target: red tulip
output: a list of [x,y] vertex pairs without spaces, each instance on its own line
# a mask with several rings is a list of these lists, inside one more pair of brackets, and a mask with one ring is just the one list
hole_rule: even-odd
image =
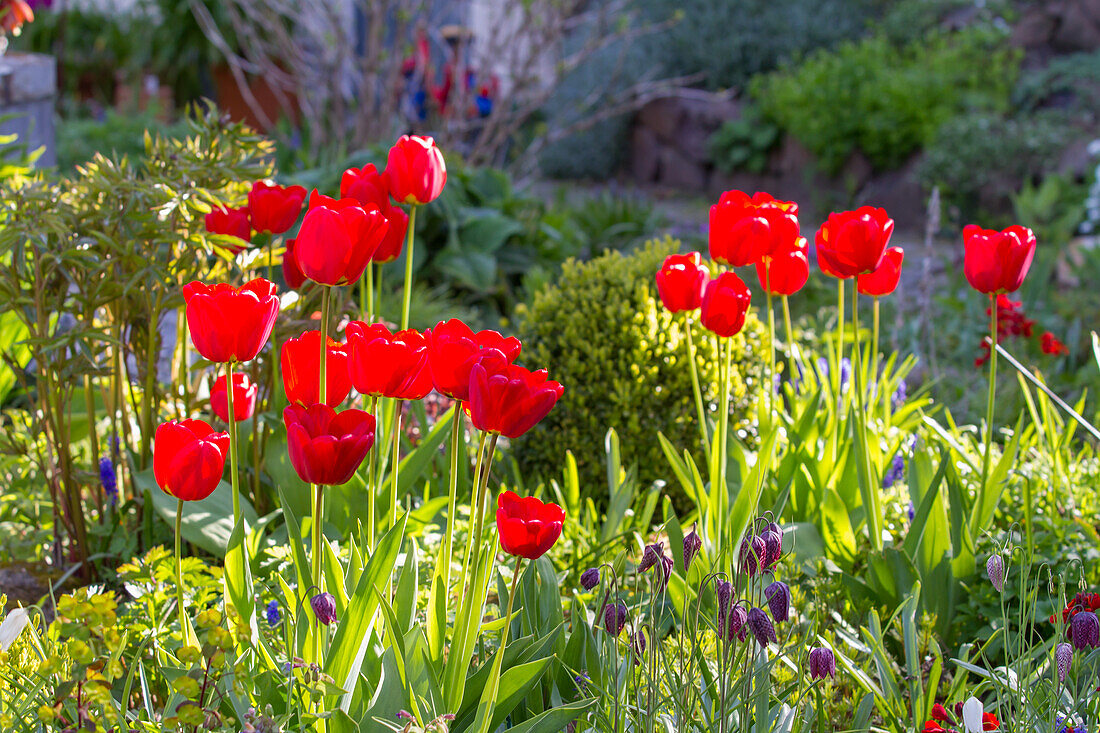
[[892,247],[887,249],[878,268],[870,273],[857,275],[857,287],[860,294],[877,297],[888,295],[894,292],[898,285],[905,253],[901,247]]
[[384,238],[372,255],[372,262],[382,264],[396,260],[401,254],[408,234],[409,214],[398,206],[386,205],[381,210],[389,224]]
[[252,228],[258,232],[268,232],[274,234],[280,234],[289,230],[297,220],[306,196],[306,189],[301,186],[293,186],[285,187],[257,180],[253,185],[248,197]]
[[796,203],[775,200],[770,194],[759,192],[752,196],[740,191],[733,190],[724,193],[717,204],[710,208],[709,247],[711,257],[718,262],[736,267],[757,263],[763,256],[790,246],[799,238],[798,207]]
[[[285,393],[289,402],[305,406],[315,404],[319,399],[320,335],[319,329],[305,332],[297,338],[288,340],[282,347],[280,362]],[[351,385],[348,368],[347,346],[328,337],[326,345],[326,406],[335,407],[344,401],[350,391]]]
[[385,238],[388,222],[378,209],[364,210],[355,199],[334,200],[328,197],[314,196],[296,238],[294,252],[299,268],[307,278],[326,285],[342,285],[357,281],[370,261],[372,255]]
[[425,336],[414,329],[403,330],[393,334],[383,324],[370,324],[354,321],[346,326],[349,356],[349,371],[352,383],[359,393],[366,396],[411,400],[421,399],[431,391],[432,385],[428,362],[428,348]]
[[226,457],[230,448],[230,438],[227,432],[216,432],[206,423],[200,420],[186,419],[181,421],[170,421],[162,424],[157,428],[154,439],[154,476],[159,487],[167,494],[186,501],[202,500],[213,492],[222,478]]
[[[252,382],[246,373],[236,371],[233,375],[233,405],[235,421],[240,422],[252,417],[255,411],[257,396],[257,385]],[[225,374],[217,378],[210,392],[210,398],[211,408],[215,415],[224,422],[228,422],[228,398]]]
[[656,274],[656,280],[658,293],[665,308],[674,313],[695,310],[700,307],[703,293],[710,276],[707,268],[702,265],[701,255],[697,252],[667,256],[660,270]]
[[894,228],[894,223],[884,209],[865,206],[852,211],[831,213],[816,235],[817,255],[822,268],[826,273],[844,279],[875,271],[881,262]]
[[997,731],[999,728],[1000,722],[994,713],[987,712],[983,712],[982,721],[983,731]]
[[305,283],[306,278],[298,264],[294,251],[296,240],[292,238],[285,241],[285,250],[282,262],[282,269],[284,280],[289,288],[295,290],[299,289]]
[[565,514],[562,508],[554,503],[544,503],[536,497],[520,497],[512,491],[504,491],[498,496],[497,525],[501,546],[504,551],[512,555],[534,560],[544,555],[556,542],[561,535]]
[[[531,371],[514,364],[499,364],[499,354],[491,353],[473,365],[470,374],[469,401],[469,414],[474,427],[484,431],[498,433],[514,439],[526,432],[546,416],[563,394],[563,388],[560,383],[548,379],[546,370]],[[489,372],[486,365],[500,368]]]
[[[250,241],[252,231],[250,221],[249,209],[246,207],[232,208],[221,207],[213,209],[205,215],[205,227],[210,233],[236,237],[246,242]],[[245,248],[241,246],[232,248],[235,253]]]
[[423,204],[431,202],[439,196],[446,182],[447,175],[445,163],[442,154],[431,137],[403,135],[389,151],[386,169],[384,173],[391,196],[397,203],[412,204]]
[[965,246],[964,273],[971,286],[980,292],[988,294],[1013,292],[1020,287],[1032,263],[1036,246],[1036,238],[1031,229],[1018,225],[999,231],[983,229],[975,225],[967,225],[963,231]]
[[469,399],[470,373],[473,366],[483,356],[486,349],[493,349],[500,353],[508,364],[514,362],[521,350],[521,342],[514,337],[505,338],[496,331],[484,330],[476,333],[458,318],[439,323],[425,333],[428,344],[428,359],[431,378],[436,391],[453,399],[465,401]]
[[743,281],[734,272],[725,272],[709,282],[706,288],[701,306],[700,323],[720,337],[730,337],[740,332],[743,327],[748,309],[751,302],[751,293]]
[[790,246],[781,248],[757,263],[756,268],[761,288],[775,296],[789,296],[799,291],[805,284],[808,278],[809,270],[807,253],[808,249],[806,239],[800,237]]
[[372,256],[372,262],[383,263],[393,261],[401,254],[407,233],[409,215],[401,208],[390,203],[390,195],[387,181],[384,174],[380,173],[373,164],[369,164],[360,169],[351,168],[346,170],[342,177],[340,191],[342,197],[356,199],[367,210],[372,205],[380,210],[389,223],[385,237]]
[[338,413],[326,405],[315,404],[308,407],[293,404],[284,409],[284,420],[287,431],[288,450],[292,465],[302,480],[308,483],[323,485],[342,485],[350,480],[374,444],[375,436],[375,418],[364,410],[348,409]]
[[207,285],[197,280],[183,287],[188,328],[196,350],[206,359],[216,362],[239,362],[253,359],[269,338],[279,310],[279,301],[274,283],[262,278],[257,278],[237,288],[227,284]]
[[1051,355],[1069,355],[1069,348],[1049,331],[1042,333],[1040,340],[1041,349],[1044,354]]

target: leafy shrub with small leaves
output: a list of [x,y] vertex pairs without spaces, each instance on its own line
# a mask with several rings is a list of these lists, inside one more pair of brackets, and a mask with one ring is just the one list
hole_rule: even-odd
[[[565,262],[560,278],[517,309],[517,334],[524,343],[523,362],[546,366],[551,377],[565,385],[565,393],[553,412],[515,444],[515,453],[526,476],[558,476],[566,450],[574,451],[583,488],[603,485],[603,444],[608,427],[616,430],[622,442],[623,465],[636,467],[641,487],[667,476],[667,465],[656,436],[661,431],[675,446],[695,447],[696,461],[703,462],[687,359],[683,315],[669,313],[657,298],[654,276],[666,256],[680,249],[678,240],[653,240],[631,254],[607,253],[587,263]],[[761,373],[764,326],[751,313],[741,334],[734,338],[731,412],[736,426],[749,412]],[[717,353],[713,334],[695,323],[693,331],[704,398],[711,407],[717,402]]]
[[768,161],[768,154],[780,139],[781,131],[775,123],[762,117],[757,106],[749,105],[744,110],[740,119],[726,121],[708,140],[708,151],[711,158],[719,169],[727,173],[731,173],[741,170],[757,174],[764,172]]

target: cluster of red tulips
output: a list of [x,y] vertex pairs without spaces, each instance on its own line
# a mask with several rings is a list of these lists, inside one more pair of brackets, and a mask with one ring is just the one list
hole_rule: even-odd
[[[522,344],[493,331],[476,332],[459,320],[449,320],[423,332],[408,328],[408,266],[402,328],[395,331],[370,317],[345,325],[346,343],[329,338],[331,288],[358,283],[369,263],[390,261],[400,254],[405,236],[411,250],[416,208],[439,197],[447,178],[443,157],[431,138],[404,136],[391,148],[386,169],[381,174],[372,166],[345,172],[338,200],[313,191],[295,241],[289,241],[282,268],[292,289],[309,282],[322,286],[321,327],[284,342],[280,356],[282,380],[289,405],[284,411],[289,457],[299,477],[314,487],[313,546],[313,582],[322,593],[324,580],[319,571],[324,487],[348,483],[376,444],[376,411],[379,399],[420,400],[433,390],[456,401],[454,428],[457,437],[464,413],[490,444],[489,459],[498,437],[517,438],[546,416],[563,393],[562,385],[549,379],[546,370],[533,371],[515,364]],[[154,474],[160,487],[181,502],[205,499],[219,485],[229,456],[235,523],[240,521],[236,460],[236,423],[251,416],[256,406],[256,388],[244,374],[234,373],[235,365],[254,359],[268,340],[281,307],[275,283],[259,277],[239,286],[193,282],[184,287],[187,323],[195,349],[204,359],[227,366],[211,390],[211,408],[229,424],[229,433],[218,432],[200,419],[173,420],[159,426],[154,441]],[[213,212],[207,226],[246,239],[252,230],[278,234],[287,232],[297,220],[305,197],[305,189],[258,183],[253,188],[246,208]],[[502,547],[510,553],[531,559],[542,555],[560,536],[564,515],[559,507],[505,493],[499,500],[498,525]],[[391,524],[396,523],[401,404],[394,409]],[[373,542],[375,490],[373,470],[368,478],[369,514],[364,521]],[[340,408],[354,388],[371,409]],[[488,462],[477,495],[478,509],[484,499]],[[457,471],[452,470],[450,499],[453,507]]]

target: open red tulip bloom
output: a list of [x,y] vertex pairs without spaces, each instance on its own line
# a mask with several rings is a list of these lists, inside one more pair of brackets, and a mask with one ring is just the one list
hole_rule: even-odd
[[158,485],[165,493],[185,501],[205,500],[215,489],[223,476],[226,457],[230,448],[230,440],[227,432],[216,432],[206,423],[200,420],[188,420],[163,422],[156,430],[153,449],[154,476]]
[[498,351],[507,363],[513,363],[521,351],[521,342],[515,337],[505,337],[496,331],[486,330],[475,332],[458,318],[439,323],[425,333],[428,345],[428,359],[431,378],[436,391],[453,399],[465,401],[469,399],[470,375],[473,366],[482,358],[484,350],[490,349]]
[[1017,225],[1001,231],[983,229],[975,225],[967,225],[963,231],[965,251],[964,273],[971,286],[980,292],[989,294],[1014,292],[1019,289],[1032,263],[1036,246],[1036,238],[1031,229]]
[[808,251],[806,239],[800,237],[788,246],[781,247],[770,255],[764,257],[755,265],[761,288],[775,296],[789,296],[799,291],[805,284],[809,276]]
[[[236,237],[246,242],[250,241],[252,232],[249,209],[246,207],[232,208],[221,207],[213,209],[205,215],[205,225],[208,232],[223,235]],[[235,252],[242,250],[243,246],[233,248]]]
[[534,497],[520,497],[512,491],[504,491],[498,496],[497,525],[501,546],[506,553],[532,560],[537,559],[546,553],[560,537],[565,516],[563,509],[555,503],[545,503]]
[[817,256],[823,271],[830,275],[843,279],[854,277],[860,274],[871,273],[879,267],[893,231],[894,223],[884,209],[865,206],[852,211],[832,212],[816,233]]
[[[305,406],[317,403],[319,396],[320,348],[321,334],[319,330],[306,331],[297,338],[286,341],[282,346],[280,362],[285,393],[289,402]],[[330,408],[338,405],[349,395],[351,384],[348,369],[348,354],[346,345],[329,338],[326,344],[326,403]]]
[[376,208],[364,209],[357,200],[348,198],[337,200],[315,194],[295,240],[294,256],[300,270],[307,278],[326,285],[344,285],[359,280],[375,251],[384,239],[389,225],[383,214]]
[[904,250],[900,247],[892,247],[887,249],[878,268],[874,272],[857,275],[857,287],[860,294],[878,297],[888,295],[895,291],[899,283],[901,270],[904,259]]
[[700,307],[704,291],[710,276],[708,270],[702,263],[701,255],[696,251],[686,254],[675,254],[667,257],[656,275],[656,283],[659,296],[666,309],[674,313],[695,310]]
[[743,281],[734,272],[725,272],[709,282],[706,288],[701,307],[700,321],[704,327],[721,337],[730,337],[738,333],[743,328],[748,308],[751,302],[751,293]]
[[296,240],[292,238],[286,240],[282,264],[283,277],[286,284],[290,289],[297,290],[304,284],[307,279],[298,264],[294,252]]
[[315,404],[308,407],[293,404],[284,409],[284,420],[287,431],[288,450],[292,465],[304,482],[321,485],[342,485],[350,480],[374,444],[375,436],[375,418],[364,410],[348,409],[338,413],[326,405]]
[[353,386],[361,395],[407,400],[420,400],[431,391],[432,385],[428,363],[428,347],[424,335],[412,328],[393,333],[383,324],[369,324],[353,320],[346,328],[349,357],[349,372]]
[[798,207],[796,203],[775,200],[770,194],[758,192],[751,196],[741,191],[734,190],[723,193],[718,203],[711,207],[709,222],[709,249],[711,257],[718,262],[735,267],[754,264],[763,257],[790,245],[799,238]]
[[390,194],[397,203],[412,204],[423,204],[431,202],[440,195],[446,182],[447,174],[443,155],[431,137],[403,135],[390,149],[388,156],[385,176]]
[[187,322],[192,341],[200,355],[213,362],[241,362],[253,359],[269,338],[279,310],[279,301],[274,283],[262,278],[258,278],[236,288],[228,284],[208,285],[196,280],[184,286],[183,293],[186,303]]
[[[246,373],[236,371],[233,375],[233,404],[235,421],[240,422],[248,419],[254,414],[257,397],[257,385],[252,382]],[[226,376],[223,374],[217,378],[210,392],[210,398],[211,408],[215,415],[224,422],[228,422],[228,397],[226,385]]]
[[248,196],[251,225],[255,231],[281,234],[289,230],[297,220],[307,193],[303,186],[293,186],[285,187],[256,180]]
[[470,375],[469,402],[469,413],[473,425],[480,430],[501,434],[509,438],[518,438],[545,417],[563,394],[563,387],[560,383],[548,379],[546,370],[531,371],[517,365],[499,363],[499,353],[490,353],[472,367]]
[[384,239],[372,255],[372,262],[383,263],[393,261],[401,254],[407,233],[409,215],[399,207],[391,204],[388,183],[383,173],[379,172],[373,164],[369,164],[360,169],[352,168],[347,169],[342,176],[340,190],[341,197],[355,199],[366,209],[374,207],[380,210],[389,223]]

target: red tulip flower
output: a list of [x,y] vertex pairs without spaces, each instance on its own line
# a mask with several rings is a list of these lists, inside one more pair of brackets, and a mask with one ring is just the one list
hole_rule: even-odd
[[709,279],[709,271],[702,263],[701,256],[697,251],[686,254],[674,254],[667,257],[661,268],[656,274],[656,283],[659,296],[666,309],[672,312],[693,311],[700,307],[704,290]]
[[288,450],[292,465],[304,482],[321,485],[342,485],[350,480],[374,444],[375,436],[375,418],[364,410],[348,409],[338,413],[326,405],[315,404],[308,407],[293,404],[284,409],[284,420],[287,431]]
[[349,356],[349,371],[352,384],[361,395],[408,400],[420,400],[431,391],[432,385],[428,361],[428,348],[425,336],[412,328],[392,334],[384,325],[352,321],[346,328]]
[[292,238],[285,241],[285,250],[282,262],[282,269],[284,281],[290,289],[297,290],[304,284],[307,279],[298,264],[294,251],[296,240]]
[[881,262],[893,231],[894,223],[884,209],[865,206],[852,211],[831,213],[816,235],[817,255],[823,271],[838,278],[845,279],[875,271]]
[[279,310],[279,301],[274,283],[262,278],[257,278],[237,288],[227,284],[207,285],[197,280],[183,287],[188,328],[196,350],[205,358],[214,362],[241,362],[253,359],[269,338]]
[[751,293],[743,281],[734,272],[725,272],[709,282],[706,288],[701,306],[700,321],[704,327],[721,337],[730,337],[738,333],[743,328],[748,308],[751,302]]
[[[250,241],[252,232],[249,209],[246,207],[232,208],[221,207],[213,209],[205,215],[205,225],[208,232],[223,235],[236,237],[246,242]],[[232,248],[238,253],[244,246]]]
[[562,508],[554,503],[545,503],[535,497],[520,497],[512,491],[504,491],[498,497],[497,525],[501,546],[504,551],[514,556],[535,560],[544,555],[556,542],[561,535],[565,514]]
[[752,196],[740,191],[733,190],[724,193],[717,204],[710,208],[709,249],[711,257],[718,262],[736,267],[756,263],[764,256],[790,246],[799,238],[798,207],[796,203],[775,200],[770,194],[759,192]]
[[409,224],[409,214],[398,206],[388,205],[380,208],[389,224],[384,238],[372,255],[371,262],[382,264],[396,260],[401,254],[407,237]]
[[[319,395],[320,347],[320,330],[311,330],[296,338],[287,340],[282,347],[280,362],[284,387],[288,401],[297,405],[308,406],[318,402]],[[351,385],[348,368],[348,351],[346,345],[329,338],[326,344],[326,405],[333,408],[342,403],[350,391]]]
[[[233,374],[233,402],[234,418],[237,423],[251,418],[255,411],[257,398],[257,385],[252,382],[246,373],[237,372]],[[226,385],[226,375],[221,375],[215,382],[210,393],[211,408],[215,415],[224,422],[228,422],[228,397]]]
[[870,273],[857,275],[857,286],[858,292],[864,295],[879,297],[891,294],[895,291],[900,280],[901,270],[904,258],[904,250],[900,247],[892,247],[887,249],[878,268]]
[[761,288],[775,296],[789,296],[797,292],[806,284],[809,272],[807,239],[799,237],[791,246],[781,248],[757,262],[756,268]]
[[380,210],[389,223],[385,237],[372,256],[372,262],[381,264],[395,260],[401,254],[407,233],[409,216],[404,210],[391,204],[388,183],[383,173],[379,172],[373,164],[369,164],[360,169],[351,168],[346,170],[342,177],[340,191],[341,197],[356,199],[367,210],[372,205]]
[[385,238],[388,222],[378,209],[365,210],[355,199],[334,200],[328,197],[315,196],[298,232],[295,243],[294,256],[301,271],[307,278],[326,285],[344,285],[359,280],[375,251]]
[[227,432],[216,432],[206,423],[200,420],[186,419],[181,421],[170,421],[162,424],[157,428],[154,439],[154,476],[159,487],[166,493],[180,500],[189,501],[203,500],[215,490],[223,475],[226,457],[230,448],[230,438]]
[[[473,425],[483,431],[501,434],[509,438],[518,438],[545,417],[563,394],[563,388],[560,383],[548,379],[546,370],[531,371],[514,364],[499,364],[499,355],[491,352],[473,366],[470,373],[469,402],[469,414]],[[487,367],[500,367],[491,371]]]
[[252,228],[258,232],[266,232],[274,234],[281,234],[289,230],[297,220],[307,193],[303,186],[292,186],[286,187],[257,180],[253,185],[248,197]]
[[490,349],[498,351],[507,363],[513,363],[521,351],[521,342],[514,337],[504,337],[496,331],[484,330],[476,333],[458,318],[439,323],[425,333],[428,344],[428,363],[433,384],[436,391],[453,399],[464,401],[469,400],[470,373],[474,365],[484,354],[484,350]]
[[971,286],[980,292],[989,294],[1013,292],[1020,287],[1032,263],[1036,246],[1036,238],[1031,229],[1018,225],[999,231],[983,229],[975,225],[967,225],[963,231],[965,247],[964,273]]
[[384,174],[387,182],[390,194],[397,203],[412,204],[423,204],[431,202],[439,196],[446,182],[447,174],[443,155],[431,137],[403,135],[390,149]]
[[1069,355],[1069,348],[1049,331],[1042,333],[1040,338],[1040,342],[1042,353],[1049,355]]

